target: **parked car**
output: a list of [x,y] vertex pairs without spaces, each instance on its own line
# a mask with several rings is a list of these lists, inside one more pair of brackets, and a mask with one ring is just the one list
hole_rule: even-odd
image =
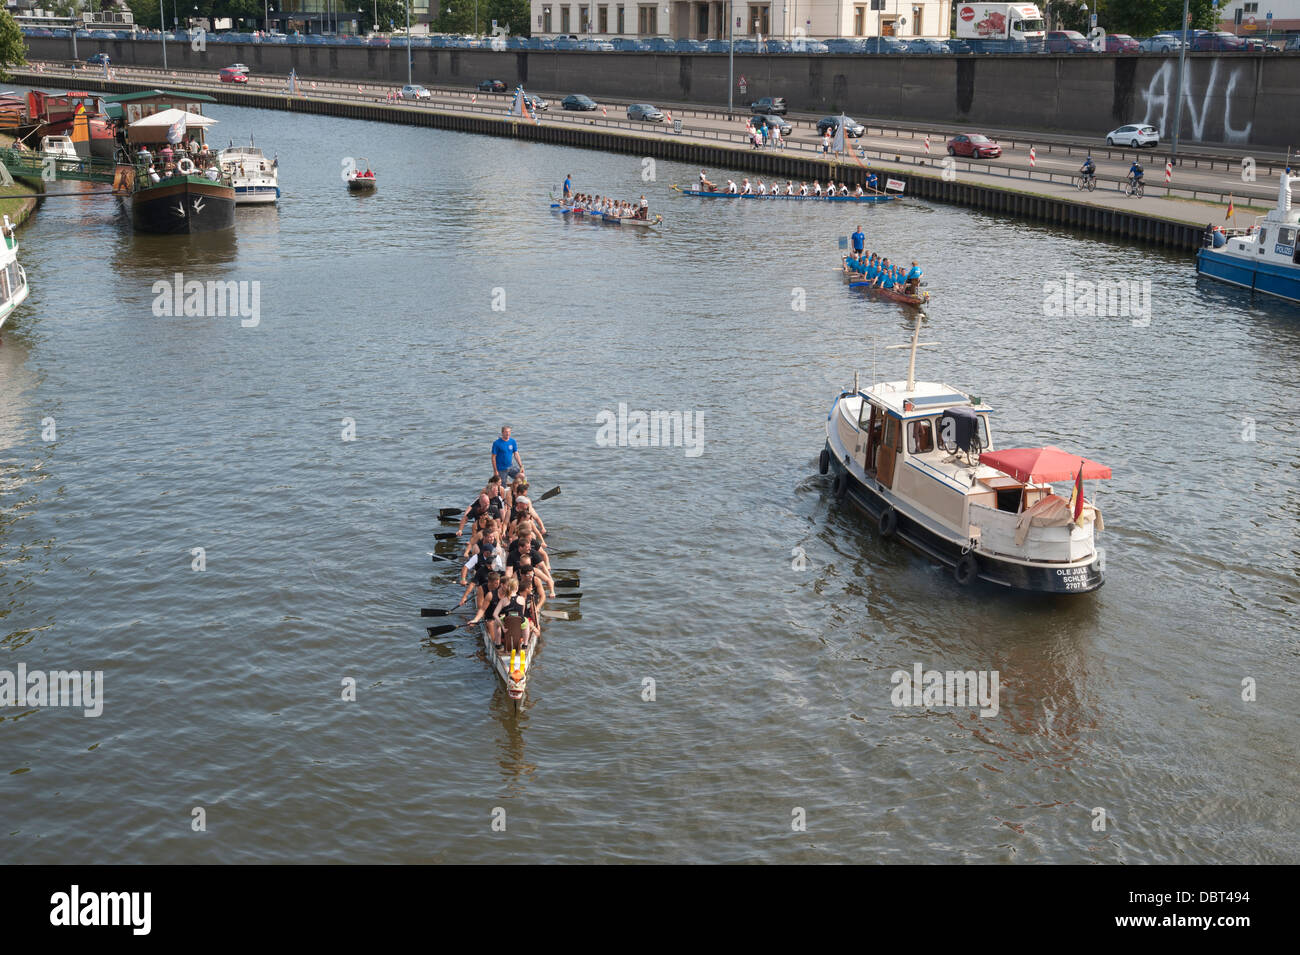
[[786,102],[783,97],[764,97],[750,104],[751,112],[758,114],[763,114],[784,115],[788,112]]
[[949,156],[964,156],[977,159],[986,158],[999,158],[1003,153],[998,143],[981,134],[957,134],[947,142],[947,151]]
[[1180,51],[1184,45],[1182,40],[1172,34],[1162,33],[1139,41],[1139,46],[1144,52],[1159,53],[1168,53]]
[[561,103],[562,108],[566,110],[583,111],[595,111],[598,107],[597,103],[589,97],[582,94],[571,94],[563,99]]
[[867,38],[863,52],[874,54],[908,53],[908,45],[904,42],[895,37],[885,36]]
[[920,38],[906,40],[907,52],[915,54],[941,54],[949,52],[945,44],[935,40]]
[[1246,42],[1230,33],[1220,31],[1199,31],[1193,36],[1191,49],[1195,51],[1241,51],[1246,49]]
[[756,128],[765,123],[770,128],[777,129],[783,137],[789,135],[792,131],[792,125],[781,117],[774,114],[767,114],[759,113],[751,115],[750,120],[751,125]]
[[489,79],[477,83],[477,91],[484,92],[501,93],[507,91],[507,84],[503,81],[499,79]]
[[431,99],[431,93],[423,86],[416,84],[409,84],[403,86],[401,90],[401,98],[406,99]]
[[616,50],[613,43],[607,39],[603,38],[590,38],[579,41],[579,49],[587,51],[607,52]]
[[1155,148],[1159,143],[1159,133],[1153,126],[1142,124],[1130,124],[1116,129],[1107,134],[1106,142],[1109,147],[1117,145],[1138,148],[1149,146]]
[[1120,33],[1106,34],[1105,43],[1105,51],[1112,53],[1132,53],[1141,51],[1140,46],[1136,40],[1129,35]]
[[1077,31],[1069,30],[1049,31],[1046,35],[1046,51],[1050,53],[1063,53],[1086,52],[1091,51],[1091,45],[1085,36]]
[[865,43],[862,39],[848,38],[834,38],[824,41],[830,53],[845,54],[860,53],[865,52]]
[[549,109],[549,102],[540,97],[526,93],[524,95],[524,102],[528,109],[534,111],[544,111]]
[[[839,124],[840,116],[827,116],[819,121],[816,128],[818,136],[823,136],[828,132],[835,136]],[[848,137],[859,138],[866,132],[864,127],[851,118],[846,117],[845,132]]]
[[109,65],[111,61],[108,55],[102,52],[98,52],[88,57],[86,61],[88,64],[95,65]]
[[676,52],[706,52],[708,47],[706,41],[691,39],[681,39],[676,42]]
[[1300,33],[1287,39],[1283,50],[1292,52],[1296,51],[1300,51]]
[[1252,52],[1281,52],[1281,48],[1277,45],[1254,37],[1242,38],[1246,49]]
[[973,50],[969,43],[964,40],[958,39],[950,39],[944,42],[948,52],[952,54],[971,54]]
[[631,121],[661,122],[665,119],[662,111],[650,104],[632,104],[627,107],[627,119]]
[[242,83],[246,84],[248,81],[248,75],[242,71],[225,68],[219,72],[219,80],[224,83]]

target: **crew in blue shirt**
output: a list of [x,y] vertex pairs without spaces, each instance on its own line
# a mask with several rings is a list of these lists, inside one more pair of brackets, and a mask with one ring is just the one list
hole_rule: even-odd
[[884,271],[881,280],[881,287],[887,289],[892,289],[895,283],[894,278],[894,271],[891,267],[887,267]]
[[911,269],[906,272],[906,290],[908,294],[915,295],[919,293],[920,282],[923,275],[923,271],[916,260],[912,260]]
[[517,444],[511,436],[511,427],[503,426],[500,437],[492,444],[493,474],[501,476],[503,480],[513,481],[522,471],[522,462],[517,449]]
[[867,183],[869,188],[874,191],[878,191],[877,186],[878,179],[876,174],[873,172],[868,175]]
[[570,175],[566,173],[566,177],[563,184],[563,196],[566,200],[570,198],[572,185]]
[[854,252],[860,255],[865,251],[865,235],[862,231],[859,225],[856,230],[852,235],[852,244]]

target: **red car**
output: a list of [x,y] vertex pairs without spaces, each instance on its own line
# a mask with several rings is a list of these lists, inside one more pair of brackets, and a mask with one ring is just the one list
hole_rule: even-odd
[[1107,34],[1105,41],[1105,51],[1109,53],[1130,53],[1141,52],[1141,48],[1138,42],[1128,34]]
[[986,158],[997,158],[1001,156],[1002,152],[999,144],[980,134],[957,135],[948,141],[947,146],[948,156],[966,156],[977,159]]
[[248,76],[242,71],[226,68],[220,71],[219,78],[221,82],[234,83],[248,83]]

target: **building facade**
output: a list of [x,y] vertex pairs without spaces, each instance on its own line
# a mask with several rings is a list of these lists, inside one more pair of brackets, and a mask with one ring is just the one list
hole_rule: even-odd
[[1219,7],[1220,18],[1219,29],[1241,36],[1264,39],[1270,35],[1274,36],[1300,31],[1300,0],[1221,0]]
[[654,3],[631,0],[589,0],[585,2],[551,2],[531,0],[533,36],[661,37],[671,39],[726,39],[729,35],[728,15],[734,18],[734,36],[788,39],[803,36],[819,39],[884,36],[945,38],[949,35],[952,0],[778,0],[758,3],[747,0],[660,0]]

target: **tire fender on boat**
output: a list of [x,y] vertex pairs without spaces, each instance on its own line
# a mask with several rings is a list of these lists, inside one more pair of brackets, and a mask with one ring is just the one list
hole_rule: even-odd
[[843,501],[847,493],[848,487],[848,478],[846,473],[842,472],[835,476],[832,486],[832,492],[835,498],[839,501]]
[[897,530],[898,519],[896,510],[890,506],[886,506],[882,511],[879,518],[878,527],[881,537],[887,539],[893,537]]
[[818,464],[820,474],[824,475],[828,473],[830,456],[828,448],[823,448],[820,454]]
[[954,576],[958,585],[967,586],[977,577],[979,568],[977,558],[970,552],[961,557],[954,567]]

